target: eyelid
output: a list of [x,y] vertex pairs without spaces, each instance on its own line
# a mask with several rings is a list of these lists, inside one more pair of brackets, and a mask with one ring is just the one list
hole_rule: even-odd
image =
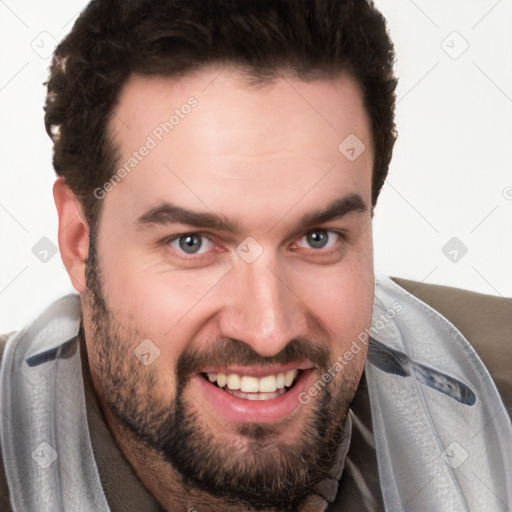
[[[218,246],[214,239],[218,237],[207,232],[197,231],[187,231],[164,238],[160,243],[163,245],[170,245],[170,243],[184,236],[194,236],[194,235],[206,238],[210,242],[216,246]],[[295,240],[299,240],[311,233],[317,231],[323,231],[337,235],[344,242],[348,242],[348,235],[346,230],[325,228],[321,227],[311,228],[294,237]],[[203,253],[189,254],[182,252],[175,251],[182,257],[186,259],[199,259],[203,256],[206,257],[212,251],[208,251]],[[319,255],[323,254],[327,254],[338,249],[336,244],[327,250],[310,248],[310,251]]]
[[[159,245],[169,246],[173,242],[184,236],[198,236],[206,239],[215,246],[218,246],[213,239],[213,235],[204,232],[188,231],[166,237],[162,239]],[[189,260],[194,259],[199,259],[208,255],[210,251],[202,252],[193,254],[189,254],[174,249],[174,253],[178,253],[178,257]]]
[[312,228],[307,231],[303,234],[298,237],[299,241],[306,236],[311,233],[318,232],[322,231],[327,233],[336,235],[340,239],[334,243],[333,246],[329,247],[326,249],[322,248],[318,249],[312,248],[308,249],[313,253],[315,253],[319,256],[330,253],[339,249],[339,244],[341,240],[344,243],[348,241],[348,236],[346,231],[337,229],[321,228]]

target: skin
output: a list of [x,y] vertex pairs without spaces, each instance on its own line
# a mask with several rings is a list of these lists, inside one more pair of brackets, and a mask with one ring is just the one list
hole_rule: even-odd
[[[193,377],[206,363],[261,366],[307,360],[314,362],[311,384],[325,372],[371,322],[374,289],[371,190],[373,155],[370,125],[358,83],[347,74],[305,82],[287,75],[257,86],[236,70],[211,68],[178,78],[132,76],[121,92],[110,130],[120,152],[120,168],[158,126],[193,96],[198,103],[104,198],[95,244],[76,198],[61,178],[55,182],[54,195],[60,221],[59,238],[60,252],[75,289],[81,294],[85,342],[95,390],[114,437],[146,487],[167,510],[284,510],[284,503],[292,503],[295,511],[323,510],[322,504],[299,493],[299,483],[314,486],[334,462],[341,428],[367,359],[365,348],[347,362],[328,386],[282,421],[261,424],[233,422],[217,412]],[[181,224],[142,224],[136,219],[164,201],[195,211],[214,213],[237,222],[241,227],[239,234]],[[351,193],[360,195],[367,208],[305,229],[299,222],[301,217]],[[337,148],[349,134],[355,134],[367,147],[357,159],[351,162]],[[205,232],[198,254],[184,252],[177,241],[169,242],[170,237]],[[161,352],[147,367],[133,353],[146,338]],[[250,236],[262,253],[256,260],[248,264],[235,250]],[[310,233],[329,238],[326,248],[311,245]],[[186,457],[176,461],[176,437],[186,446]],[[225,485],[223,492],[214,492],[215,485]],[[346,240],[333,232],[344,232]]]

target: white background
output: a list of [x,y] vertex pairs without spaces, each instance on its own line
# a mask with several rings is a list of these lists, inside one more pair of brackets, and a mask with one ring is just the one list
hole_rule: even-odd
[[[388,179],[378,203],[374,224],[376,268],[388,274],[431,283],[446,284],[490,294],[512,297],[512,46],[511,42],[512,0],[377,0],[376,4],[387,18],[397,54],[396,72],[399,77],[397,115],[399,135]],[[73,290],[58,254],[43,262],[33,253],[33,247],[45,236],[57,246],[57,220],[51,190],[54,179],[50,141],[44,130],[42,108],[50,54],[55,44],[70,30],[74,20],[86,2],[74,0],[48,2],[0,0],[0,171],[0,333],[20,328],[55,298]],[[444,247],[454,236],[458,239],[453,246]],[[468,249],[462,257],[461,243]]]

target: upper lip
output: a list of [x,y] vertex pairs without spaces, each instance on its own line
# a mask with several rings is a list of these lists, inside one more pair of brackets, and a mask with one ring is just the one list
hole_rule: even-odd
[[306,361],[304,362],[297,362],[286,365],[253,366],[252,367],[244,366],[214,367],[210,367],[202,370],[198,373],[223,373],[227,375],[231,374],[246,375],[260,378],[271,375],[276,375],[280,373],[285,373],[290,370],[296,369],[305,370],[313,368],[313,366],[310,362]]

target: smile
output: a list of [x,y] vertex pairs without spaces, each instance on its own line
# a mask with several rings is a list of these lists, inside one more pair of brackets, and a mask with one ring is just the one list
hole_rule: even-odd
[[305,365],[270,368],[222,368],[208,369],[197,374],[193,380],[203,396],[205,407],[209,411],[236,423],[269,423],[279,421],[291,415],[304,405],[299,400],[300,393],[308,388],[315,377],[315,372],[311,365]]
[[222,390],[242,399],[251,400],[269,400],[277,397],[287,392],[293,385],[297,379],[300,371],[299,369],[293,369],[288,371],[266,376],[260,378],[248,375],[240,375],[236,373],[207,373],[203,374],[208,380]]

